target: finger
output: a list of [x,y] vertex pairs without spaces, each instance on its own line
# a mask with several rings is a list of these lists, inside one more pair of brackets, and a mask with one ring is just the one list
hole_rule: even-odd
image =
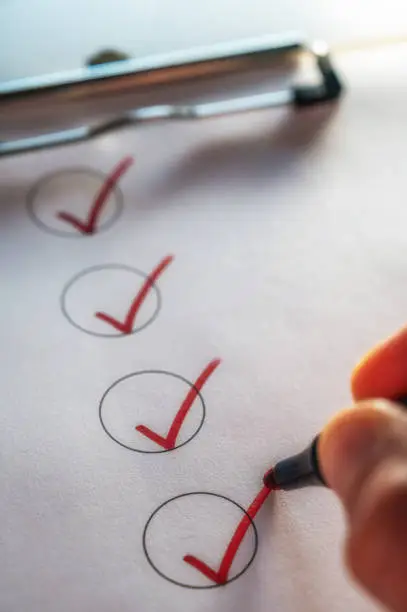
[[354,398],[358,401],[365,399],[377,397],[383,397],[391,399],[406,394],[407,390],[407,326],[396,334],[379,345],[369,352],[356,367],[352,375],[351,387]]
[[327,482],[342,500],[348,517],[348,534],[346,546],[346,559],[351,572],[377,599],[397,612],[405,612],[407,608],[407,415],[387,401],[372,401],[359,404],[338,414],[321,433],[318,447],[322,471]]
[[345,554],[347,564],[351,572],[366,589],[390,609],[396,612],[406,612],[407,608],[407,461],[394,458],[379,467],[364,488],[358,507],[358,513],[353,517],[347,539]]

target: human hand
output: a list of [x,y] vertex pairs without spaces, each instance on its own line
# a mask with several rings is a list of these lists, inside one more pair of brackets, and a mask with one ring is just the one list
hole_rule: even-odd
[[331,420],[322,432],[318,444],[320,462],[323,474],[328,484],[339,496],[347,513],[348,531],[345,546],[345,557],[347,566],[359,582],[376,598],[394,612],[407,612],[407,410],[396,403],[383,398],[393,399],[407,394],[407,327],[393,337],[371,351],[355,370],[352,379],[352,391],[356,404],[349,409],[342,411]]

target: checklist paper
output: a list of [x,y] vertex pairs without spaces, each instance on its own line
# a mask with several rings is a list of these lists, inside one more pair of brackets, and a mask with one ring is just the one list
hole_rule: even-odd
[[350,402],[349,375],[356,360],[374,343],[403,324],[407,313],[405,127],[406,90],[402,86],[407,50],[398,47],[344,55],[337,62],[349,85],[346,95],[338,105],[321,105],[298,112],[285,108],[201,121],[163,122],[108,134],[88,143],[0,160],[1,341],[2,350],[0,432],[0,612],[182,612],[224,612],[369,611],[375,606],[349,579],[342,565],[343,514],[332,492],[321,487],[285,492],[264,490],[261,476],[278,460],[302,449],[335,411]]

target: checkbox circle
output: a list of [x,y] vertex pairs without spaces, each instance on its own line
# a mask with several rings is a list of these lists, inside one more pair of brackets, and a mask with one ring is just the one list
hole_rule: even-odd
[[105,338],[122,338],[142,331],[156,319],[160,311],[162,302],[160,290],[153,281],[147,299],[141,308],[132,331],[128,334],[122,334],[94,316],[99,309],[123,314],[127,309],[137,291],[149,276],[145,272],[126,265],[113,263],[93,266],[85,269],[72,277],[63,288],[60,298],[60,307],[65,318],[77,329],[90,335]]
[[[143,531],[142,540],[143,551],[149,564],[156,573],[164,579],[171,583],[184,588],[199,590],[218,588],[223,587],[235,581],[245,573],[254,561],[258,548],[258,533],[254,521],[242,506],[227,496],[211,492],[202,492],[198,491],[183,494],[170,498],[155,509],[147,521]],[[250,522],[251,541],[246,552],[245,560],[240,569],[223,584],[197,584],[180,580],[168,570],[168,566],[164,568],[163,553],[167,554],[169,549],[168,544],[164,543],[161,551],[157,550],[161,543],[160,535],[171,533],[170,526],[173,522],[168,521],[168,529],[164,523],[166,512],[169,516],[169,510],[174,507],[173,511],[176,518],[182,516],[180,509],[185,500],[193,504],[197,501],[201,501],[205,498],[207,506],[213,506],[214,510],[219,506],[219,502],[223,503],[226,509],[235,515],[234,520],[240,519],[245,515]],[[185,515],[185,520],[190,521],[192,514],[190,510]],[[182,555],[180,550],[176,560],[179,564]],[[182,539],[182,543],[188,540],[188,533]],[[189,549],[182,552],[189,553]]]
[[[99,403],[99,418],[102,428],[111,440],[128,450],[139,453],[150,454],[168,453],[183,447],[194,439],[203,427],[206,416],[206,409],[205,402],[201,393],[189,380],[178,374],[164,370],[144,370],[128,374],[118,379],[106,389]],[[189,415],[187,424],[182,427],[182,432],[175,447],[167,450],[158,446],[135,431],[135,426],[141,422],[151,423],[149,414],[152,410],[154,400],[161,401],[156,394],[156,389],[160,389],[160,397],[166,398],[163,413],[161,418],[161,407],[155,411],[155,417],[159,421],[154,425],[164,431],[168,423],[176,412],[185,394],[191,389],[195,389],[196,396]]]
[[[37,227],[46,232],[55,236],[67,238],[87,238],[86,234],[77,231],[70,225],[58,218],[58,212],[67,211],[85,220],[89,210],[96,196],[107,178],[107,175],[89,168],[78,167],[66,169],[46,175],[36,182],[28,192],[26,204],[29,217]],[[123,197],[120,187],[116,184],[112,189],[105,203],[97,228],[98,234],[109,229],[119,218],[123,210]]]

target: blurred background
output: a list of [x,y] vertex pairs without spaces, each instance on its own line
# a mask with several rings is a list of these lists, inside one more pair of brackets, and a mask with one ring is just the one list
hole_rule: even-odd
[[407,3],[403,0],[244,0],[206,0],[200,3],[189,0],[49,0],[0,0],[0,81],[82,67],[102,51],[113,49],[131,57],[138,57],[235,39],[291,31],[299,31],[311,39],[322,38],[335,46],[359,45],[371,42],[383,42],[391,38],[400,38],[407,34]]

